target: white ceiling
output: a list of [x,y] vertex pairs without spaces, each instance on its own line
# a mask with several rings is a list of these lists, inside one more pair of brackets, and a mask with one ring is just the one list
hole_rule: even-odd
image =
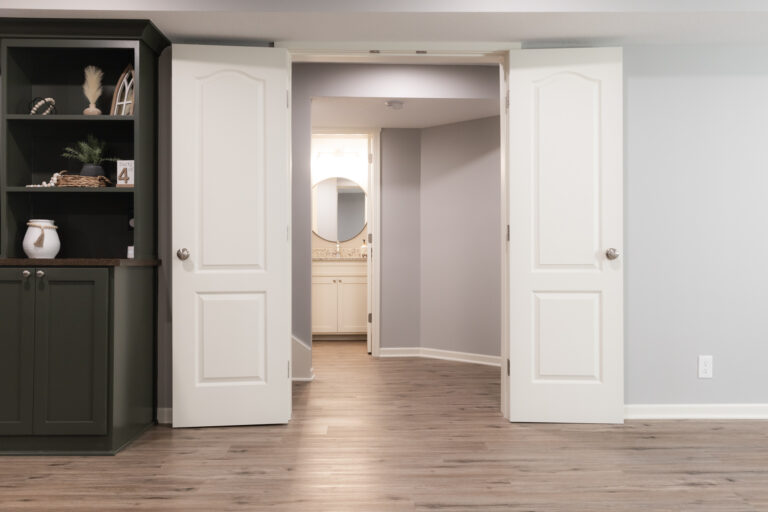
[[0,15],[32,17],[127,18],[149,18],[175,42],[212,41],[462,41],[521,41],[535,44],[566,43],[634,44],[639,43],[738,43],[768,42],[768,2],[761,0],[389,0],[135,0],[68,0],[62,10],[62,0],[2,0]]
[[313,98],[311,111],[313,128],[422,128],[499,115],[499,100],[483,99],[428,99],[424,98],[402,99],[404,104],[402,110],[392,110],[384,105],[386,98]]

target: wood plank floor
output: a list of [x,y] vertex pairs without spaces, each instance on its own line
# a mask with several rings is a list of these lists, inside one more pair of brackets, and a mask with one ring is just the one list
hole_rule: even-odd
[[204,511],[237,510],[365,512],[435,511],[768,511],[768,422],[632,421],[623,426],[508,424],[499,414],[499,377],[497,368],[417,358],[370,360],[362,343],[320,342],[315,351],[316,381],[294,385],[294,420],[286,426],[172,430],[165,426],[156,427],[116,457],[0,457],[0,510],[151,510]]

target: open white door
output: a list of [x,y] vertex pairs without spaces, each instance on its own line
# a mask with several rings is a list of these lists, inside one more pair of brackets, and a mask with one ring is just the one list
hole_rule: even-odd
[[179,251],[173,261],[173,426],[180,427],[285,423],[291,416],[291,391],[290,368],[291,347],[290,146],[290,113],[287,102],[290,85],[289,57],[285,49],[186,45],[174,45],[172,60],[173,248]]
[[622,51],[616,48],[526,50],[510,52],[509,107],[510,343],[510,421],[623,423],[623,271],[621,258],[614,259],[610,249],[621,250],[623,230],[622,147]]

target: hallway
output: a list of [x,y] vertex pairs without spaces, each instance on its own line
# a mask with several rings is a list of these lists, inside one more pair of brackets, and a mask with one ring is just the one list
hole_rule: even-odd
[[463,511],[636,511],[640,510],[755,511],[768,509],[768,423],[756,421],[633,421],[624,426],[509,424],[499,414],[499,370],[493,367],[417,358],[370,359],[362,342],[317,342],[314,349],[315,382],[294,384],[294,418],[288,426],[216,428],[175,430],[159,425],[116,457],[9,457],[0,463],[0,510],[148,510],[211,511],[228,510],[392,512],[438,510]]

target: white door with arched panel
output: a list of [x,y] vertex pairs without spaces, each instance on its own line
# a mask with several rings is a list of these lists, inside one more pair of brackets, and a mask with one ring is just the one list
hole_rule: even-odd
[[623,423],[623,264],[620,255],[623,240],[622,67],[621,48],[590,48],[586,49],[521,50],[509,52],[509,204],[510,360],[509,409],[511,421]]
[[290,64],[286,49],[188,45],[172,46],[172,104],[173,245],[178,252],[173,261],[173,426],[180,427],[285,423],[291,416],[290,343],[291,335],[290,152],[290,112],[288,103]]

